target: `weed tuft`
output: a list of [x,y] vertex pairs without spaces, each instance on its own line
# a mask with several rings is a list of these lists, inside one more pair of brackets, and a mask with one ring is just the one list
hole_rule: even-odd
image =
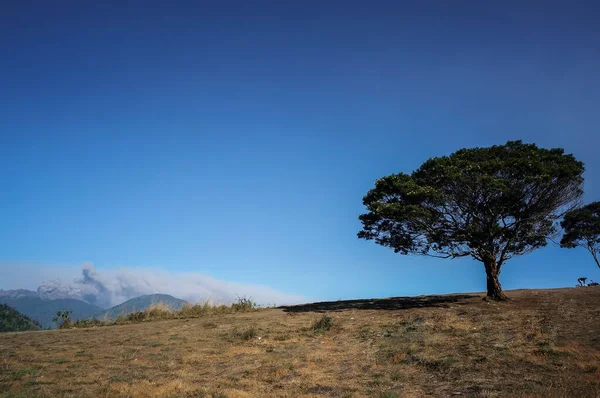
[[333,325],[333,318],[327,315],[323,315],[323,316],[314,322],[311,328],[314,334],[315,333],[322,333],[327,331],[330,330]]
[[257,330],[253,327],[252,327],[240,333],[240,336],[241,340],[246,341],[250,340],[257,337]]

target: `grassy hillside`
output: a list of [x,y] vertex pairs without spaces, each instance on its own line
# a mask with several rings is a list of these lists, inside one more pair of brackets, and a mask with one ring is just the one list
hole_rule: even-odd
[[7,332],[24,331],[37,330],[41,329],[41,325],[37,322],[32,320],[26,316],[20,313],[16,310],[4,304],[0,304],[0,332]]
[[113,319],[120,315],[126,315],[134,312],[143,311],[156,304],[161,304],[167,307],[171,310],[178,310],[182,308],[186,301],[178,299],[172,296],[163,294],[153,294],[151,295],[146,295],[134,298],[107,310],[101,317],[105,317]]
[[94,305],[79,300],[69,299],[43,300],[37,297],[30,297],[29,296],[16,298],[4,297],[0,297],[0,303],[4,303],[17,310],[21,313],[38,322],[44,327],[53,327],[56,325],[51,321],[58,311],[72,311],[72,318],[73,320],[93,317],[103,312],[104,310]]
[[0,334],[0,358],[4,358],[0,375],[0,396],[4,396],[153,397],[425,397],[598,397],[600,391],[600,287],[575,289],[508,291],[511,301],[498,303],[480,300],[483,295],[457,295],[332,302],[244,313],[83,329],[44,331],[33,334]]

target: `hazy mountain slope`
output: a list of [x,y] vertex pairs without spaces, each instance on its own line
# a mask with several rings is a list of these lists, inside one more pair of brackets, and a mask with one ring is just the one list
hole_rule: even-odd
[[21,313],[5,304],[0,304],[0,332],[26,331],[31,330],[37,330],[41,329],[41,325],[37,322],[22,314]]
[[8,290],[4,290],[0,289],[0,297],[16,298],[25,297],[38,297],[38,293],[34,291],[24,289]]
[[91,318],[103,313],[104,309],[80,300],[72,299],[43,300],[38,297],[33,297],[27,296],[15,298],[7,296],[0,296],[0,303],[6,304],[32,319],[38,322],[44,327],[53,327],[56,325],[51,321],[58,311],[72,311],[72,320]]
[[102,316],[105,316],[109,318],[115,318],[119,315],[124,315],[139,311],[143,311],[154,304],[164,304],[172,310],[178,310],[182,308],[186,301],[174,297],[169,295],[161,294],[154,294],[150,295],[147,295],[134,298],[114,307],[108,309]]

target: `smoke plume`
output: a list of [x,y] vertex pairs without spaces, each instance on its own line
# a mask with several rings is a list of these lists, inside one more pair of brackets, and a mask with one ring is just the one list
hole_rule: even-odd
[[80,299],[107,309],[137,296],[157,293],[168,294],[185,300],[191,303],[201,302],[208,300],[218,303],[230,303],[236,300],[238,296],[245,296],[250,297],[259,304],[293,304],[307,300],[300,296],[287,294],[265,286],[234,283],[219,280],[197,273],[171,273],[160,269],[148,268],[123,268],[116,270],[97,271],[91,263],[87,263],[82,266],[82,275],[69,283],[59,280],[44,281],[38,288],[38,294],[45,299],[70,298]]

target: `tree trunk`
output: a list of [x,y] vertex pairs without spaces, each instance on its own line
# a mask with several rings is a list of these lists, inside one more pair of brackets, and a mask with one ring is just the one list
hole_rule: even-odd
[[484,263],[486,271],[487,283],[487,298],[495,300],[506,300],[507,298],[503,293],[501,285],[499,281],[500,268],[497,264],[496,259],[485,259]]
[[591,251],[593,257],[598,267],[600,268],[600,262],[595,251]]

